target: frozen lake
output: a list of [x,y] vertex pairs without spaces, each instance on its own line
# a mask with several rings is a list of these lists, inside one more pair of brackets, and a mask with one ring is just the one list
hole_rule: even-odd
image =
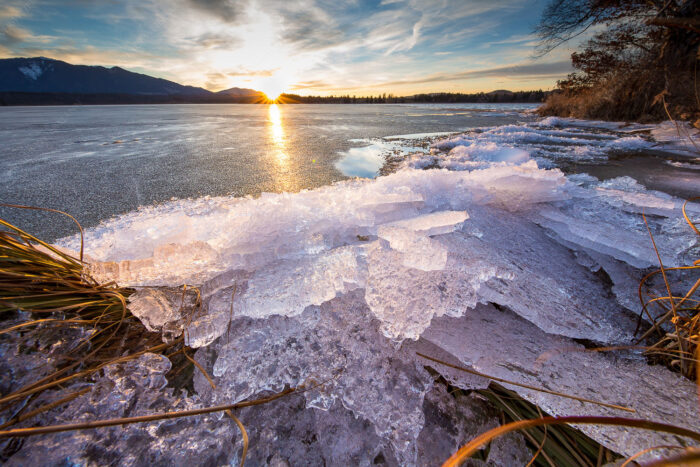
[[[377,139],[399,135],[459,132],[470,128],[513,123],[525,119],[521,111],[536,107],[531,104],[484,104],[388,105],[201,105],[20,107],[0,109],[0,196],[2,202],[48,207],[66,211],[76,216],[85,227],[94,226],[101,220],[145,206],[178,198],[231,195],[256,195],[263,192],[292,192],[321,186],[353,176],[374,176],[383,161],[381,153],[412,146],[409,139],[389,139],[377,144]],[[70,221],[42,214],[1,210],[1,215],[51,240],[75,231]]]
[[[110,217],[85,231],[85,249],[95,281],[139,288],[128,300],[131,312],[168,341],[179,334],[211,377],[195,370],[191,379],[196,397],[165,387],[171,363],[166,356],[149,352],[95,376],[95,391],[53,411],[51,423],[67,423],[80,414],[99,419],[233,403],[321,380],[324,384],[239,414],[251,438],[250,465],[264,465],[277,453],[314,464],[351,465],[435,465],[474,434],[498,423],[498,412],[488,415],[481,399],[452,394],[426,366],[465,391],[488,388],[489,379],[459,374],[420,357],[421,353],[515,382],[519,395],[554,416],[579,412],[618,417],[620,403],[640,417],[698,430],[695,413],[677,409],[697,403],[696,384],[630,353],[587,352],[581,341],[606,347],[630,344],[636,335],[639,280],[661,259],[667,268],[691,264],[698,256],[698,237],[683,217],[684,200],[663,192],[698,194],[700,162],[692,144],[673,140],[675,124],[646,125],[535,117],[512,108],[471,109],[466,106],[157,106],[3,110],[2,198],[70,210],[89,226]],[[12,462],[35,458],[54,465],[69,459],[113,459],[124,454],[162,452],[167,464],[195,464],[211,452],[235,465],[242,447],[236,425],[223,417],[170,420],[157,427],[136,425],[28,438]],[[655,432],[632,433],[613,427],[586,427],[583,432],[628,457],[646,446],[668,444],[670,439]],[[594,406],[522,387],[541,386],[606,404]],[[71,231],[53,220],[33,229],[48,236]],[[183,283],[200,298],[199,305],[184,305]],[[76,234],[57,243],[76,252],[81,239]],[[24,346],[13,345],[6,355],[29,359]],[[700,203],[686,205],[688,218],[700,218]],[[47,124],[45,115],[72,115]],[[83,383],[75,382],[62,390],[74,393]]]

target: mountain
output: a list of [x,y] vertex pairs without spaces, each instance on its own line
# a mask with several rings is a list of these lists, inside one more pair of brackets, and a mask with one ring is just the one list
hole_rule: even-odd
[[515,94],[515,93],[509,90],[496,90],[486,93],[487,95],[494,96],[511,96]]
[[0,92],[31,93],[107,94],[154,96],[182,96],[201,97],[210,96],[214,94],[202,88],[181,85],[171,81],[128,71],[118,67],[107,68],[100,66],[73,65],[62,61],[41,57],[34,58],[22,58],[0,59]]
[[257,91],[252,89],[233,87],[233,88],[228,89],[217,92],[218,95],[223,95],[235,97],[257,97],[262,95],[261,91]]

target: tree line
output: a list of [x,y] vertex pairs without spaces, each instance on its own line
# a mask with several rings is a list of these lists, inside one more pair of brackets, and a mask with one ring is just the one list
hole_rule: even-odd
[[482,92],[476,93],[447,93],[443,92],[418,94],[409,96],[399,96],[389,93],[365,96],[348,95],[314,96],[303,96],[285,93],[280,96],[279,101],[287,103],[321,103],[344,104],[392,104],[415,103],[542,103],[549,92],[541,90],[533,91],[495,91],[487,93]]

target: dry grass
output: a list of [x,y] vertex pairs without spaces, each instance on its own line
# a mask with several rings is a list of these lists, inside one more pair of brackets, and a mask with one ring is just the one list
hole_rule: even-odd
[[[639,343],[655,337],[656,339],[647,349],[645,353],[655,362],[661,363],[692,380],[698,379],[697,363],[700,338],[700,299],[697,295],[700,284],[700,259],[687,266],[671,268],[665,268],[652,234],[649,229],[650,239],[658,258],[659,268],[646,275],[640,283],[638,293],[641,304],[641,313],[646,315],[654,325],[639,338]],[[658,277],[662,280],[665,294],[657,295],[646,285]],[[700,232],[686,212],[687,201],[683,207],[684,218],[694,233],[700,236]],[[682,290],[682,285],[673,284],[674,275],[683,277],[689,286],[686,290]]]
[[[0,427],[0,439],[157,421],[225,411],[240,429],[243,440],[242,466],[248,449],[248,435],[243,425],[233,413],[236,409],[268,403],[292,393],[313,389],[327,383],[314,381],[259,399],[192,410],[168,412],[134,417],[92,421],[70,424],[12,429],[17,423],[28,421],[39,414],[56,408],[88,393],[92,388],[85,388],[29,411],[29,402],[46,390],[63,387],[80,379],[89,380],[105,366],[128,361],[150,352],[166,355],[174,365],[166,377],[177,387],[186,387],[194,369],[201,371],[213,387],[213,382],[202,367],[188,353],[183,337],[164,344],[159,333],[149,332],[140,321],[129,312],[126,299],[135,291],[112,283],[101,284],[91,277],[82,258],[82,247],[78,258],[56,248],[0,218],[0,322],[14,322],[0,331],[0,338],[8,338],[22,347],[25,353],[42,352],[45,348],[36,348],[36,341],[43,341],[49,348],[64,337],[60,332],[69,329],[87,331],[86,336],[71,342],[69,353],[47,356],[47,366],[52,369],[47,376],[39,377],[7,394],[0,395],[0,410],[14,415]],[[182,286],[183,304],[187,293],[195,295],[195,309],[188,314],[180,312],[187,322],[201,304],[197,288]],[[25,209],[42,209],[23,206],[10,206]]]
[[5,410],[27,397],[35,397],[40,393],[75,379],[89,376],[108,364],[135,358],[147,351],[162,352],[169,346],[162,344],[157,334],[147,332],[141,323],[128,312],[127,298],[134,291],[111,284],[99,284],[86,273],[83,262],[1,219],[0,224],[4,229],[0,231],[0,317],[19,322],[0,331],[0,335],[10,335],[25,345],[25,352],[45,350],[37,347],[36,340],[59,342],[62,331],[73,329],[85,330],[85,336],[72,343],[69,353],[50,356],[47,360],[54,369],[46,376],[0,397],[0,408]]
[[[533,427],[522,432],[526,439],[529,447],[534,453],[529,465],[548,467],[575,467],[579,466],[594,467],[601,462],[612,462],[620,456],[604,447],[578,430],[566,425],[557,425],[549,426],[545,425],[540,427]],[[492,383],[487,390],[477,391],[502,411],[504,423],[510,423],[524,420],[539,419],[549,416],[538,407],[522,398],[517,393],[508,390],[499,385]]]
[[[496,438],[510,432],[540,427],[576,424],[580,425],[587,424],[607,426],[621,426],[672,434],[681,437],[687,438],[700,443],[700,433],[675,426],[647,420],[613,417],[591,416],[569,416],[567,417],[543,417],[509,423],[493,429],[477,437],[462,447],[444,463],[442,467],[458,467],[485,445]],[[697,459],[698,452],[691,448],[680,447],[684,451],[679,460]],[[587,465],[586,463],[580,464],[574,463],[573,465]],[[671,463],[666,465],[679,465]]]

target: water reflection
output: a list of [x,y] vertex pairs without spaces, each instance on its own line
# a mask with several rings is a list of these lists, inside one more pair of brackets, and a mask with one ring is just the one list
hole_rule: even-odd
[[285,153],[285,137],[280,110],[278,104],[271,104],[269,107],[269,120],[272,125],[271,130],[272,139],[282,156],[287,157]]
[[270,104],[268,110],[268,120],[270,124],[270,137],[274,151],[274,155],[275,167],[273,168],[275,181],[278,189],[281,191],[291,191],[293,188],[290,178],[290,163],[286,145],[286,137],[283,124],[282,113],[277,104]]

